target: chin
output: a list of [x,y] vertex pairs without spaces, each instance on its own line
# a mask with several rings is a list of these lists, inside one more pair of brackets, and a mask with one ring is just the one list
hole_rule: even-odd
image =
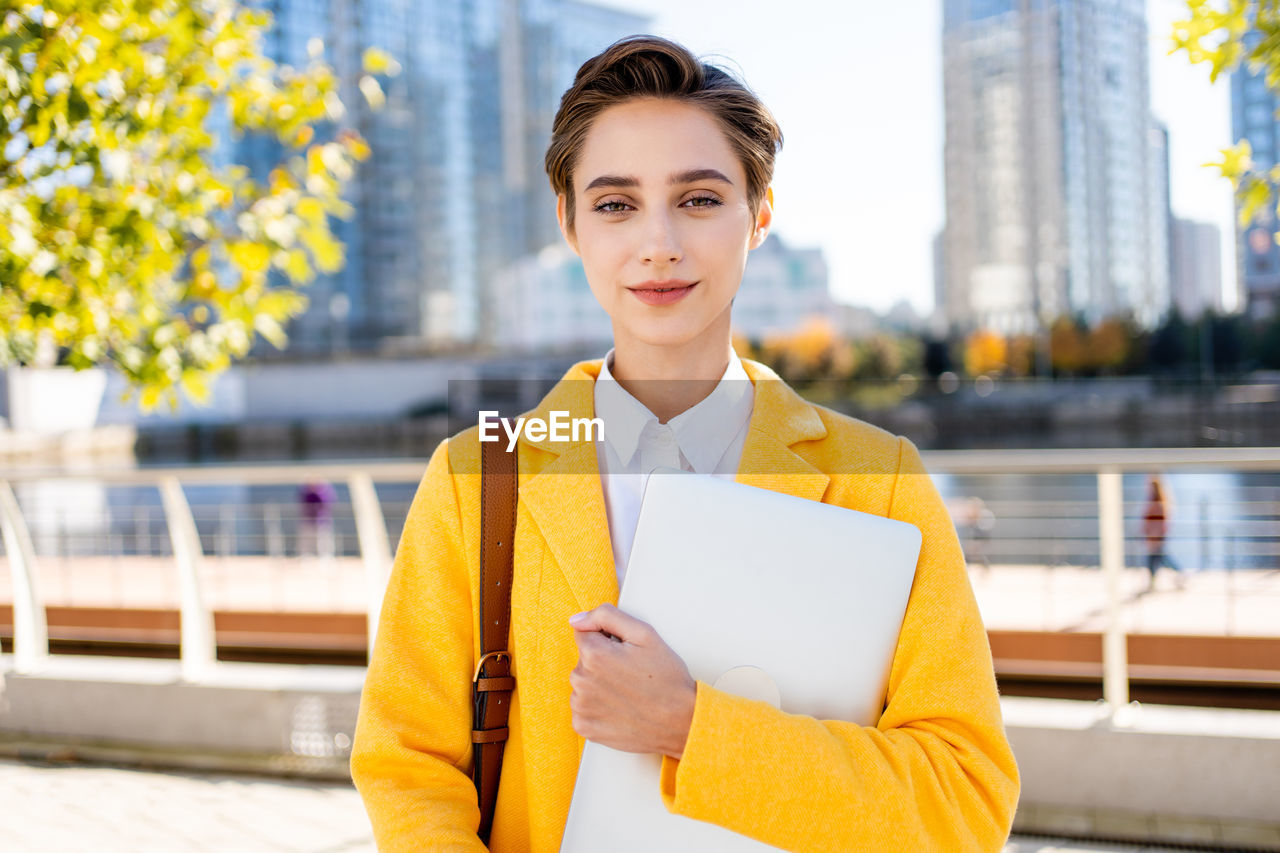
[[648,347],[681,349],[700,340],[722,336],[728,342],[731,337],[730,303],[726,303],[722,310],[708,313],[706,306],[690,305],[686,307],[695,310],[673,311],[666,316],[627,316],[625,324],[614,323],[615,342],[620,336]]
[[672,323],[652,326],[633,330],[632,338],[650,347],[681,348],[716,333],[715,324]]

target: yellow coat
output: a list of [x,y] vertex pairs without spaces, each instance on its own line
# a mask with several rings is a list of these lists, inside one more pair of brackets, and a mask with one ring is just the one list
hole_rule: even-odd
[[[682,760],[664,759],[662,790],[668,809],[725,826],[781,848],[802,851],[1000,851],[1009,833],[1019,789],[1018,771],[1004,732],[990,652],[953,525],[912,444],[858,420],[806,403],[765,366],[743,360],[757,390],[737,480],[744,483],[911,522],[923,531],[923,547],[889,681],[886,709],[875,727],[796,716],[698,684],[694,718]],[[370,815],[380,850],[484,850],[476,836],[479,814],[470,778],[471,678],[478,654],[479,446],[475,427],[441,444],[432,457],[407,518],[386,595],[366,681],[351,759],[352,774]],[[568,616],[617,599],[618,592],[594,445],[521,441],[510,649],[517,679],[491,846],[492,851],[558,851],[584,741],[571,728],[569,675],[578,658]],[[600,361],[576,364],[534,411],[545,419],[553,409],[589,418]]]

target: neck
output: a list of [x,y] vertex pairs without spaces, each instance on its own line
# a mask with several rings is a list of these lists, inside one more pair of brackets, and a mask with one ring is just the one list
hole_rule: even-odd
[[663,424],[705,399],[717,386],[734,354],[730,342],[726,340],[712,345],[697,341],[678,347],[646,345],[642,343],[615,341],[614,357],[609,371],[623,388],[656,415]]

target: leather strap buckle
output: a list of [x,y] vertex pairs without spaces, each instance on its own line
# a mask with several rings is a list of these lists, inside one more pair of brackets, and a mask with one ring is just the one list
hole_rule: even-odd
[[481,677],[482,671],[485,665],[490,659],[505,658],[509,663],[512,658],[511,654],[504,650],[490,652],[483,655],[477,664],[473,678],[473,685],[478,683]]

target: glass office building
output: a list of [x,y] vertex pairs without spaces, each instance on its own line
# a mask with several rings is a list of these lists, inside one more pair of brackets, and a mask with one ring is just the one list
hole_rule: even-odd
[[944,0],[944,62],[946,217],[941,308],[953,329],[987,328],[1006,333],[1031,332],[1064,315],[1082,314],[1092,322],[1130,312],[1142,325],[1155,325],[1169,304],[1169,229],[1167,136],[1150,115],[1145,7],[1141,0]]
[[[559,97],[582,61],[622,36],[646,29],[647,18],[571,0],[256,0],[252,5],[271,12],[275,21],[263,50],[279,63],[305,67],[312,39],[322,40],[325,59],[337,73],[346,114],[325,132],[350,126],[369,141],[373,155],[360,166],[347,195],[355,210],[352,219],[330,221],[346,248],[346,267],[309,285],[310,307],[291,327],[291,352],[304,355],[347,351],[404,352],[485,342],[495,271],[559,237],[542,160]],[[362,55],[369,46],[384,49],[402,65],[398,76],[380,78],[387,96],[383,109],[371,111],[359,89]],[[262,177],[285,154],[273,139],[251,136],[232,141],[231,157]]]
[[[1280,309],[1280,250],[1274,236],[1279,227],[1273,205],[1263,205],[1246,227],[1241,228],[1237,217],[1237,274],[1248,314],[1259,319],[1270,318]],[[1280,121],[1277,117],[1280,100],[1266,85],[1265,72],[1252,73],[1244,63],[1231,76],[1233,138],[1250,142],[1254,170],[1264,172],[1280,163]],[[1260,37],[1256,31],[1249,31],[1244,41],[1251,49]]]
[[471,77],[472,170],[474,177],[474,195],[481,220],[477,230],[475,259],[479,298],[477,338],[485,343],[500,344],[497,302],[503,295],[496,290],[503,270],[520,259],[538,254],[543,248],[563,242],[555,218],[555,203],[544,168],[544,157],[559,101],[583,62],[623,36],[648,31],[649,18],[574,0],[478,0],[468,5],[472,11],[468,65]]

